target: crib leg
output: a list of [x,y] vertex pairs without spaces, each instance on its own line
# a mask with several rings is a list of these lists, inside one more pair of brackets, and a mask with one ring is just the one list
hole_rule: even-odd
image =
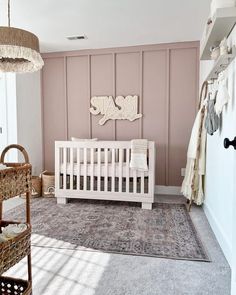
[[142,209],[152,210],[152,203],[150,203],[142,202]]
[[63,197],[57,197],[57,204],[65,204],[63,205],[67,204],[68,200],[67,198]]

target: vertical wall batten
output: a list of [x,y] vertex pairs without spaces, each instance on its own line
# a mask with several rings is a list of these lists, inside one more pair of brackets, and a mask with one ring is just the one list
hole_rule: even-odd
[[67,81],[67,57],[64,57],[64,92],[65,108],[65,134],[67,141],[68,139],[68,98]]
[[90,106],[91,92],[91,55],[88,55],[88,104],[89,120],[89,137],[92,138],[92,116],[90,112],[89,113],[89,109],[91,105]]
[[[200,63],[197,62],[196,67],[196,82],[195,86],[196,98],[196,115],[198,111],[199,98],[200,100],[199,95],[199,81],[200,83],[199,79],[200,81],[199,73],[200,67]],[[200,60],[200,52],[196,47],[196,59],[197,61]]]
[[[140,82],[139,80],[140,85],[140,89],[139,92],[140,90],[139,99],[139,108],[138,108],[140,113],[142,114],[143,112],[143,51],[140,51]],[[143,118],[144,117],[140,118],[139,122],[140,134],[140,138],[143,138]]]
[[165,177],[165,185],[169,186],[169,137],[170,129],[169,131],[170,123],[170,60],[171,50],[168,48],[166,52],[167,56],[167,69],[166,73],[167,77],[166,82],[166,100],[167,104],[166,111],[166,148],[165,167],[166,167],[165,172],[166,170]]
[[43,170],[47,170],[45,168],[45,142],[44,131],[45,127],[44,120],[44,104],[43,87],[43,68],[40,73],[40,77],[41,81],[40,80],[41,100],[41,117],[42,139],[42,160],[43,158],[42,168]]
[[[115,99],[116,95],[116,54],[114,53],[112,54],[113,60],[112,58],[113,62],[113,96]],[[115,119],[113,123],[114,125],[114,140],[116,140],[116,121]]]

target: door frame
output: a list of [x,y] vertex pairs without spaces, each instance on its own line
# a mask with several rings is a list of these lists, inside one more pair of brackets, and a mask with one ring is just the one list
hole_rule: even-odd
[[234,164],[234,176],[235,180],[234,185],[234,197],[235,195],[233,206],[233,224],[232,228],[234,229],[233,234],[232,254],[232,264],[231,273],[232,271],[231,278],[231,295],[235,295],[236,293],[236,151],[235,149]]
[[[17,133],[18,128],[17,115],[17,107],[16,84],[16,74],[12,73],[2,73],[0,75],[1,83],[3,83],[0,91],[2,90],[4,94],[2,97],[3,101],[2,113],[2,117],[5,119],[0,120],[0,128],[3,123],[3,129],[5,135],[4,142],[0,146],[0,152],[5,146],[13,143],[17,143],[17,138],[18,140]],[[13,162],[18,162],[18,153],[15,149],[12,152],[6,155],[6,161]],[[1,133],[0,138],[1,140]]]
[[2,151],[4,147],[8,144],[8,127],[7,120],[8,122],[7,99],[7,89],[6,74],[0,74],[0,117],[0,129],[1,127],[0,134],[0,152]]

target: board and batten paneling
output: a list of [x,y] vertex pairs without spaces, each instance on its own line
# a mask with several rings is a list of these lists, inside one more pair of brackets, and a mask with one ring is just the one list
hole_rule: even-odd
[[170,94],[169,117],[169,171],[168,182],[174,185],[178,185],[182,182],[181,169],[186,161],[186,148],[188,144],[190,136],[190,131],[195,117],[196,109],[196,97],[197,88],[196,81],[198,81],[198,73],[196,69],[196,61],[198,58],[198,52],[193,48],[186,49],[174,49],[170,51]]
[[[66,140],[73,136],[84,138],[96,138],[104,140],[129,140],[133,138],[145,138],[155,141],[157,146],[156,184],[163,185],[180,185],[182,181],[181,168],[185,168],[187,147],[195,115],[198,96],[198,68],[199,42],[185,42],[155,45],[149,45],[119,48],[75,51],[43,54],[45,66],[42,72],[43,124],[44,148],[44,168],[48,170],[54,170],[54,140]],[[92,116],[89,112],[91,96],[110,95],[114,97],[118,95],[139,95],[139,111],[144,115],[141,119],[131,122],[125,120],[109,121],[101,127],[98,123],[101,116]]]
[[66,75],[65,60],[62,56],[57,58],[54,58],[45,60],[45,64],[42,71],[42,82],[43,90],[42,88],[43,98],[42,106],[43,118],[43,137],[44,147],[43,145],[44,153],[43,151],[44,159],[44,169],[54,171],[54,142],[57,140],[65,140],[67,137],[67,118],[66,91],[65,79]]
[[[113,95],[113,81],[114,77],[113,54],[105,54],[103,55],[91,55],[90,61],[91,79],[90,87],[91,91],[91,96]],[[96,138],[103,140],[115,140],[115,128],[114,121],[109,120],[104,126],[100,126],[98,122],[101,117],[99,116],[91,116],[91,125],[92,123],[91,130],[91,137]]]
[[157,179],[158,183],[165,185],[166,183],[166,174],[168,170],[166,167],[168,165],[167,161],[168,129],[168,113],[167,84],[168,80],[167,75],[168,54],[166,50],[160,50],[158,51],[144,52],[143,57],[143,115],[144,113],[142,127],[143,137],[155,141],[157,148],[157,153],[156,155],[157,159],[156,163]]
[[[140,52],[134,53],[116,53],[116,95],[139,95],[139,101],[142,99],[140,95]],[[140,138],[139,129],[139,120],[143,120],[141,119],[132,122],[125,120],[116,120],[116,140],[130,140],[133,138]]]
[[[89,76],[89,61],[87,56],[81,56],[77,57],[67,57],[66,76],[67,94],[68,116],[68,138],[74,137],[83,138],[87,138],[90,131],[90,124],[88,124],[90,117],[88,110],[89,106],[88,98],[89,94],[88,84],[90,80],[88,74]],[[87,122],[85,124],[81,122]]]

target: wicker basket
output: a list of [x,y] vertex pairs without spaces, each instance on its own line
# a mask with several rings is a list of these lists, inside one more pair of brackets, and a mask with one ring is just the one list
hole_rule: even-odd
[[[31,231],[31,227],[28,223],[27,225],[27,229],[16,237],[5,242],[0,243],[0,275],[6,271],[17,263],[23,258],[30,253],[30,243]],[[5,227],[10,224],[19,224],[19,222],[4,221],[0,220],[0,227]]]
[[42,191],[43,197],[54,197],[55,195],[55,174],[51,172],[45,171],[42,174]]
[[[0,158],[0,163],[5,164],[8,168],[0,171],[0,229],[10,224],[19,224],[19,222],[7,221],[2,221],[2,205],[3,201],[26,192],[26,222],[27,227],[25,231],[20,234],[16,237],[4,242],[0,242],[0,295],[7,295],[11,294],[18,295],[32,295],[32,280],[30,239],[31,235],[30,216],[30,206],[31,184],[31,166],[29,163],[29,158],[27,153],[23,147],[19,145],[14,144],[6,147],[3,151]],[[28,275],[28,279],[27,281],[16,278],[1,276],[1,275],[21,260],[21,259],[27,256]],[[24,157],[26,163],[5,163],[4,159],[7,152],[12,148],[20,150]]]
[[[29,160],[28,155],[24,149],[24,148],[18,145],[11,145],[4,149],[1,155],[0,159],[0,163],[5,165],[11,168],[0,170],[0,202],[21,194],[27,192],[31,192],[31,165],[29,164]],[[6,153],[12,148],[16,148],[20,150],[23,154],[25,158],[25,163],[5,163],[4,160]]]
[[[42,196],[42,178],[39,176],[32,176],[32,185],[31,194],[31,198],[37,198]],[[23,198],[27,197],[26,196],[25,192],[24,194],[21,194],[22,199]]]
[[31,295],[32,293],[32,287],[31,282],[19,279],[7,277],[0,276],[0,294],[3,295],[7,295],[11,294],[18,295]]

